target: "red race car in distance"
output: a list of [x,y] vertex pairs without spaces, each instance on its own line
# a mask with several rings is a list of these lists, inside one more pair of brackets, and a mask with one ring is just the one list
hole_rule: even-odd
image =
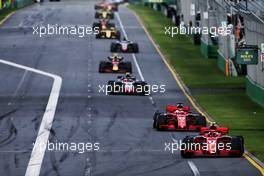
[[153,119],[153,128],[157,129],[158,131],[163,130],[171,130],[190,131],[200,131],[200,128],[205,127],[206,127],[206,118],[203,116],[199,114],[194,114],[190,112],[190,108],[187,106],[183,106],[182,104],[178,104],[175,106],[167,106],[166,108],[166,112],[162,113],[158,111],[155,112]]
[[182,140],[181,151],[181,156],[185,158],[196,157],[240,157],[243,155],[244,151],[244,140],[242,136],[231,136],[227,135],[228,131],[228,128],[224,127],[216,127],[215,125],[211,125],[213,126],[202,128],[201,129],[200,134],[195,136],[187,136]]
[[102,2],[98,2],[100,3],[95,4],[94,9],[97,10],[101,9],[106,10],[114,11],[118,11],[118,4],[104,1]]

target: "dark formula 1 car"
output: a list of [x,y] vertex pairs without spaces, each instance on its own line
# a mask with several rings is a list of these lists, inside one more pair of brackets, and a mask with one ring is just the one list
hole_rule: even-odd
[[98,19],[114,19],[114,13],[112,11],[104,10],[99,10],[95,12],[95,18]]
[[116,28],[112,27],[111,28],[107,28],[99,30],[99,32],[100,33],[96,34],[96,38],[99,39],[118,39],[119,41],[120,37],[120,31],[116,30]]
[[182,140],[181,155],[181,156],[185,158],[194,157],[240,157],[243,155],[244,151],[244,140],[242,136],[231,136],[227,135],[228,131],[228,128],[224,127],[217,127],[213,125],[212,126],[203,128],[201,128],[200,134],[196,136],[187,136]]
[[126,72],[132,73],[132,66],[131,62],[123,62],[123,57],[122,57],[115,55],[107,58],[110,61],[101,61],[99,65],[99,72],[102,73],[128,73]]
[[118,11],[118,4],[116,3],[105,2],[102,2],[95,4],[94,8],[95,10],[102,9],[112,11]]
[[109,20],[105,19],[101,19],[100,21],[93,23],[93,29],[98,28],[100,30],[110,28],[115,28],[115,24],[110,22]]
[[116,41],[111,43],[110,51],[113,52],[123,52],[134,53],[138,53],[139,49],[138,48],[138,44],[128,40],[125,39],[121,41]]
[[129,73],[128,75],[124,76],[118,76],[116,81],[108,81],[107,90],[108,93],[109,91],[109,94],[116,95],[149,95],[149,87],[145,81],[140,81],[135,79],[137,78],[131,76]]
[[199,114],[194,114],[190,112],[189,113],[190,108],[186,106],[179,106],[181,107],[173,106],[167,106],[166,108],[166,112],[162,113],[158,111],[155,112],[153,119],[153,128],[155,128],[160,131],[161,130],[174,130],[193,131],[199,131],[201,128],[206,126],[206,118],[203,116]]

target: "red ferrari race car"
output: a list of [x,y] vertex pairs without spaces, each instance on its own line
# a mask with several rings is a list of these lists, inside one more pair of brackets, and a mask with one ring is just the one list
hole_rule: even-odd
[[115,24],[110,22],[110,20],[106,19],[102,19],[97,22],[94,22],[93,25],[93,29],[98,28],[100,30],[110,28],[115,28]]
[[190,112],[190,107],[186,106],[183,106],[182,103],[179,103],[175,106],[167,106],[166,108],[166,112],[162,113],[158,111],[155,112],[153,119],[153,128],[156,128],[158,131],[163,130],[170,130],[189,131],[199,131],[202,127],[206,127],[206,118],[203,116],[199,114],[194,114]]
[[181,156],[185,158],[196,157],[240,157],[243,155],[244,151],[244,140],[242,136],[231,136],[227,135],[229,129],[225,127],[216,127],[215,125],[211,125],[213,126],[201,128],[200,134],[196,136],[187,136],[182,140],[181,151]]
[[124,76],[118,76],[116,81],[108,81],[107,88],[108,95],[109,94],[114,95],[149,95],[149,87],[145,81],[140,81],[138,80],[129,73],[128,73]]
[[104,1],[96,4],[95,3],[94,9],[97,10],[101,9],[113,11],[118,11],[118,4]]
[[110,61],[101,61],[99,65],[99,73],[128,73],[126,72],[132,73],[132,66],[131,62],[123,62],[123,57],[116,55],[118,54],[113,54],[113,56],[108,57],[108,60]]
[[137,43],[130,41],[125,38],[121,41],[116,41],[111,43],[110,51],[113,52],[122,52],[126,53],[124,52],[131,53],[138,53],[139,50],[138,45]]

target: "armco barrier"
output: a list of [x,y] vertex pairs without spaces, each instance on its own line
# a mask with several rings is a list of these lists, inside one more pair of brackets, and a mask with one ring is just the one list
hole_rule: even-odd
[[29,5],[35,2],[33,1],[35,0],[15,0],[14,4],[15,8],[21,8]]
[[207,45],[202,39],[201,37],[201,42],[200,49],[201,53],[206,57],[204,58],[217,58],[217,46],[211,45]]
[[217,62],[218,67],[224,74],[226,70],[226,60],[224,56],[219,52],[221,51],[218,51],[218,55]]
[[252,80],[247,76],[246,79],[246,90],[247,94],[253,101],[257,103],[263,107],[264,107],[264,87],[262,87],[259,85],[258,85]]

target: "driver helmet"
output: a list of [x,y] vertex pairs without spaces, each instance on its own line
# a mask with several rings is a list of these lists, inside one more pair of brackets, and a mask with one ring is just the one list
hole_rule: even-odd
[[216,125],[215,121],[214,123],[213,121],[210,126],[210,129],[214,129],[213,130],[217,128]]
[[126,78],[131,78],[131,74],[128,72],[126,72],[125,77]]

